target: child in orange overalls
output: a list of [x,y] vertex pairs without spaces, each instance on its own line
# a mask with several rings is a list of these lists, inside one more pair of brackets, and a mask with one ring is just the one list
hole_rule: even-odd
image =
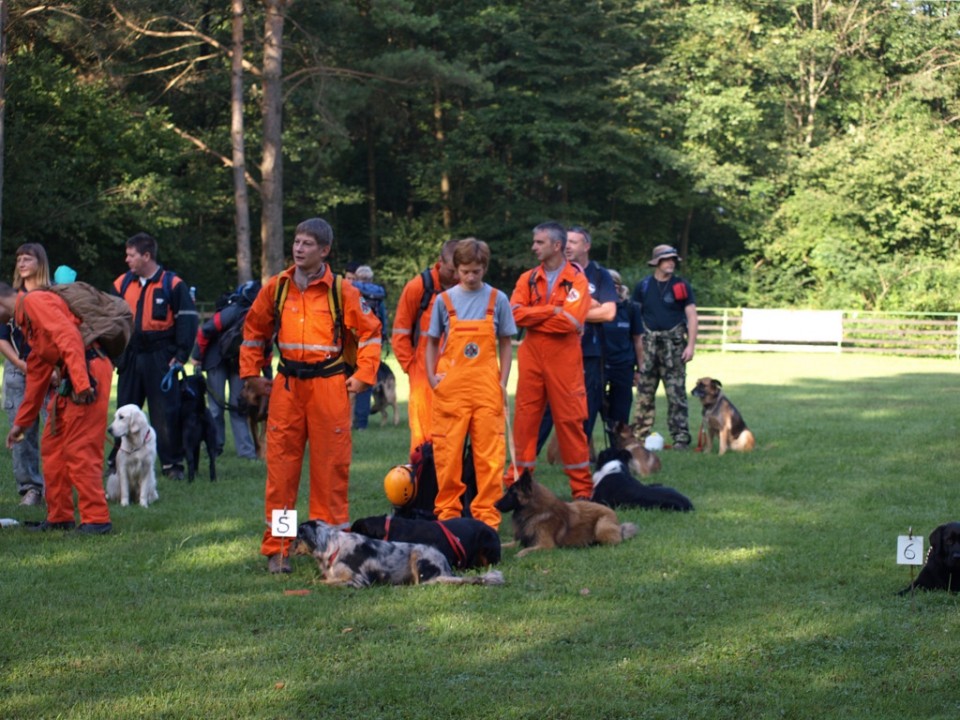
[[[431,431],[438,486],[434,512],[439,520],[458,518],[462,512],[461,496],[466,488],[462,480],[462,459],[466,435],[470,434],[478,493],[471,503],[471,515],[495,530],[499,528],[500,514],[493,506],[502,494],[502,479],[505,461],[505,414],[506,388],[512,361],[511,338],[517,331],[507,296],[482,281],[490,260],[489,245],[472,237],[458,242],[453,255],[460,283],[440,295],[434,306],[427,338],[426,363],[429,382],[434,391]],[[440,337],[447,338],[441,351]]]

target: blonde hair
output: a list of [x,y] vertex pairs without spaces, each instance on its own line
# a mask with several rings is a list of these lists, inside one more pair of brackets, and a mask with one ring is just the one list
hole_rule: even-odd
[[[22,255],[28,255],[34,257],[38,262],[38,269],[34,277],[37,287],[49,287],[51,284],[51,277],[47,255],[43,246],[38,243],[24,243],[18,247],[15,253],[15,259]],[[26,284],[15,266],[13,275],[12,288],[19,290]]]

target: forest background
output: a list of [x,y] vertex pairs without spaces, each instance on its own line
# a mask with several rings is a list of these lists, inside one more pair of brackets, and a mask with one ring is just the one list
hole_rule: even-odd
[[593,229],[593,257],[636,282],[655,243],[677,244],[702,305],[953,311],[960,272],[960,180],[958,174],[960,99],[960,3],[944,0],[298,0],[77,0],[68,4],[0,0],[3,167],[0,278],[13,269],[13,251],[23,241],[43,242],[54,266],[65,262],[102,287],[124,270],[123,242],[136,231],[146,230],[160,239],[160,262],[180,272],[208,303],[243,279],[269,275],[283,268],[296,222],[320,214],[336,230],[335,263],[370,262],[395,301],[402,283],[432,261],[443,239],[473,235],[490,242],[495,254],[489,280],[508,291],[521,269],[531,266],[530,229],[548,218]]

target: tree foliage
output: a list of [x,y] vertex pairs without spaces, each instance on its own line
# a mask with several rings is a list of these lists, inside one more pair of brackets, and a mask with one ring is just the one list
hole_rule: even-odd
[[[943,310],[956,309],[951,287],[958,276],[958,189],[952,167],[958,148],[960,29],[950,3],[879,3],[862,0],[603,0],[532,3],[515,0],[332,0],[324,2],[244,2],[243,138],[252,228],[262,225],[265,135],[263,62],[267,11],[283,13],[281,217],[268,213],[269,235],[288,237],[296,222],[318,214],[331,219],[337,235],[334,261],[369,260],[393,290],[433,257],[442,239],[474,235],[489,241],[495,251],[491,279],[506,288],[529,263],[530,228],[548,217],[594,228],[594,256],[637,280],[653,245],[666,241],[679,246],[702,303]],[[123,238],[142,228],[159,236],[163,260],[211,299],[236,282],[238,270],[231,139],[232,2],[123,0],[44,4],[16,0],[10,4],[2,258],[27,239],[45,243],[55,264],[70,263],[86,278],[105,283],[122,269]]]

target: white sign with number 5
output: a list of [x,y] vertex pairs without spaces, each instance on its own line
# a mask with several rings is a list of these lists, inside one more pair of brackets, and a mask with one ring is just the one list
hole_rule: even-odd
[[272,518],[271,533],[274,537],[295,538],[297,535],[297,510],[272,510]]
[[906,565],[924,565],[923,542],[923,536],[898,536],[897,557],[897,564]]

